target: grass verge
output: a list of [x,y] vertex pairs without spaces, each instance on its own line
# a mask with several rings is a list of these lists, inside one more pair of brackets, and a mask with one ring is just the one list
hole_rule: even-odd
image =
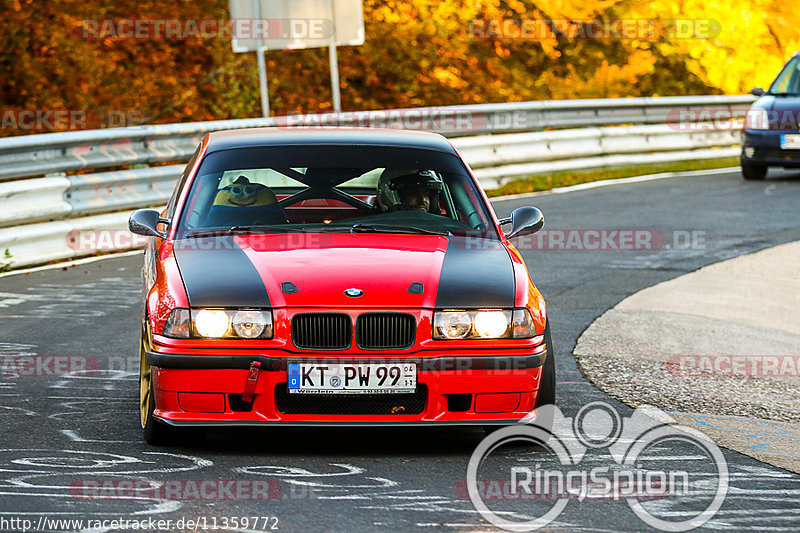
[[549,190],[554,188],[568,186],[602,180],[668,172],[676,172],[730,167],[739,165],[739,157],[703,160],[685,161],[680,162],[607,169],[599,169],[580,171],[563,171],[517,179],[504,184],[498,188],[485,191],[489,197],[493,197]]

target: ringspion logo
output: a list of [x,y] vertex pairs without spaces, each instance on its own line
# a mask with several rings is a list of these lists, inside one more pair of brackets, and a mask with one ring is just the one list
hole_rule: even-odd
[[[658,422],[646,414],[657,410],[660,418],[667,414],[650,407],[639,407],[628,417],[622,417],[612,405],[597,401],[583,406],[573,418],[565,417],[555,405],[547,405],[537,410],[531,418],[493,432],[480,442],[469,460],[466,479],[466,493],[477,511],[494,526],[510,531],[520,532],[537,530],[551,524],[571,502],[624,500],[637,518],[655,529],[674,532],[687,531],[701,526],[715,516],[727,496],[729,481],[727,462],[717,446],[698,431]],[[520,454],[518,449],[504,455],[502,447],[515,441],[535,445],[533,453]],[[673,513],[668,510],[684,502],[689,497],[695,505],[690,512]],[[664,502],[655,507],[642,504],[654,500]],[[456,484],[456,495],[463,495],[463,484]],[[689,459],[696,462],[691,469],[687,463]],[[511,501],[515,512],[509,512]]]

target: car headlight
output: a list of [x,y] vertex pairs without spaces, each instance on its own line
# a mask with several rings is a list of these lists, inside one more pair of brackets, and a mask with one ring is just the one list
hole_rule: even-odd
[[467,337],[471,331],[472,327],[472,318],[468,312],[464,311],[445,311],[434,314],[434,338],[451,339],[462,339]]
[[163,332],[165,336],[176,338],[191,338],[260,339],[273,339],[273,319],[271,310],[237,309],[186,309],[177,308],[172,310],[165,324]]
[[163,331],[164,336],[176,338],[190,338],[190,318],[189,309],[181,308],[174,308],[171,312],[165,323]]
[[510,324],[511,313],[506,311],[493,310],[489,311],[483,311],[477,312],[474,316],[474,330],[478,337],[485,338],[501,338],[507,331]]
[[536,335],[535,327],[530,312],[526,309],[505,310],[495,309],[484,309],[482,310],[447,310],[435,312],[433,338],[441,340],[472,339],[529,338]]
[[512,328],[512,334],[513,338],[531,338],[536,336],[536,329],[530,311],[527,309],[517,309],[513,311]]
[[219,338],[225,336],[229,329],[230,325],[230,318],[226,311],[213,309],[199,309],[194,316],[194,325],[197,332],[201,337]]
[[770,130],[769,121],[769,113],[764,109],[750,109],[747,113],[745,121],[745,129],[756,130]]
[[235,332],[239,337],[249,339],[263,337],[271,338],[273,326],[271,313],[259,310],[240,310],[233,313],[232,325]]

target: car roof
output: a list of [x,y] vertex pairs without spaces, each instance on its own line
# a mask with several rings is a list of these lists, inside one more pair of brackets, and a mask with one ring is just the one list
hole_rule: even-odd
[[310,127],[265,127],[217,131],[208,134],[207,153],[244,147],[303,145],[349,145],[405,147],[442,151],[455,154],[455,150],[446,138],[438,134],[426,132],[392,129],[366,128]]

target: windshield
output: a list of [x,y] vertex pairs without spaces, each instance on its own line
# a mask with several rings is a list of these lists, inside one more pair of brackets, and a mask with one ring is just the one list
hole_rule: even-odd
[[225,232],[350,232],[460,234],[490,238],[498,238],[487,207],[460,159],[452,154],[423,149],[371,146],[310,146],[250,147],[210,153],[202,162],[185,203],[178,227],[177,237],[181,238]]
[[790,60],[770,87],[768,94],[783,95],[800,95],[800,56],[797,56]]

